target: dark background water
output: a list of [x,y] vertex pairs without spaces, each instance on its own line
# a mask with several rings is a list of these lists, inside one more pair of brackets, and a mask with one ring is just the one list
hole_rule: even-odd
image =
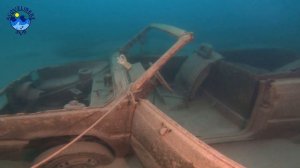
[[[156,22],[171,24],[195,33],[194,47],[203,42],[208,42],[214,45],[216,49],[224,49],[256,47],[279,47],[299,51],[300,39],[300,0],[294,0],[171,0],[93,0],[51,1],[47,0],[13,1],[5,0],[0,2],[0,78],[0,88],[9,82],[24,73],[41,66],[99,57],[109,57],[111,53],[119,47],[138,31],[149,23]],[[29,7],[34,13],[36,17],[26,35],[22,36],[16,35],[6,19],[8,11],[18,5]]]

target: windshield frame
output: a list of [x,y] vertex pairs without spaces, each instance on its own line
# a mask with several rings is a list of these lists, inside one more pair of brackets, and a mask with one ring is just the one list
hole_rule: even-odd
[[120,55],[122,54],[126,55],[127,51],[136,43],[142,38],[152,29],[156,29],[167,33],[177,38],[177,41],[167,50],[160,57],[155,63],[147,69],[145,73],[142,74],[131,86],[131,91],[138,91],[143,89],[143,88],[150,80],[167,62],[182,48],[193,39],[193,33],[185,31],[185,30],[169,25],[163,24],[159,24],[155,23],[157,24],[151,24],[145,28],[125,44],[119,51]]

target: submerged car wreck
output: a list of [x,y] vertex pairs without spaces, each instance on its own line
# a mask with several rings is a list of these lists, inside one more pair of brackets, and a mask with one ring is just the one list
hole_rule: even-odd
[[[161,24],[151,24],[140,32],[123,47],[111,57],[109,61],[98,60],[75,63],[60,66],[43,68],[32,72],[13,82],[0,92],[0,157],[4,159],[25,159],[33,161],[32,166],[50,168],[83,166],[92,167],[109,165],[115,158],[127,156],[134,153],[144,167],[154,168],[179,167],[187,168],[192,167],[225,167],[236,168],[244,166],[222,154],[209,145],[230,143],[252,140],[279,138],[294,138],[298,136],[300,131],[300,106],[298,102],[300,97],[300,57],[296,55],[283,53],[284,60],[279,53],[283,51],[258,49],[227,51],[220,54],[213,50],[210,45],[204,44],[190,56],[174,55],[192,39],[194,34],[172,26]],[[176,38],[176,42],[161,55],[143,50],[135,49],[135,46],[142,47],[147,39],[147,33],[158,30]],[[67,144],[71,141],[75,142],[64,150],[42,164],[38,164]],[[276,64],[273,59],[279,59]]]

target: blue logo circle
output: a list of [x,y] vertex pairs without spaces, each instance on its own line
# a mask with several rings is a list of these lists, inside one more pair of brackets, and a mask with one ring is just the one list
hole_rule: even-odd
[[26,33],[28,31],[26,31],[29,27],[34,19],[35,19],[34,15],[30,9],[26,7],[18,6],[10,10],[10,12],[7,18],[10,22],[10,24],[16,31],[16,33],[22,35]]

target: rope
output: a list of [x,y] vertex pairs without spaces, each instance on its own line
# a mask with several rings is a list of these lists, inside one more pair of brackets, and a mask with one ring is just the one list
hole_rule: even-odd
[[123,99],[129,95],[130,95],[131,101],[135,104],[137,103],[134,97],[134,92],[133,92],[129,90],[125,97],[121,98],[112,106],[110,110],[109,110],[102,116],[98,119],[90,126],[81,133],[71,141],[67,144],[62,147],[55,152],[50,155],[44,159],[30,167],[33,168],[37,168],[41,166],[65,150],[80,139],[81,138],[89,131],[102,121],[102,120],[112,112],[115,110],[115,109]]

